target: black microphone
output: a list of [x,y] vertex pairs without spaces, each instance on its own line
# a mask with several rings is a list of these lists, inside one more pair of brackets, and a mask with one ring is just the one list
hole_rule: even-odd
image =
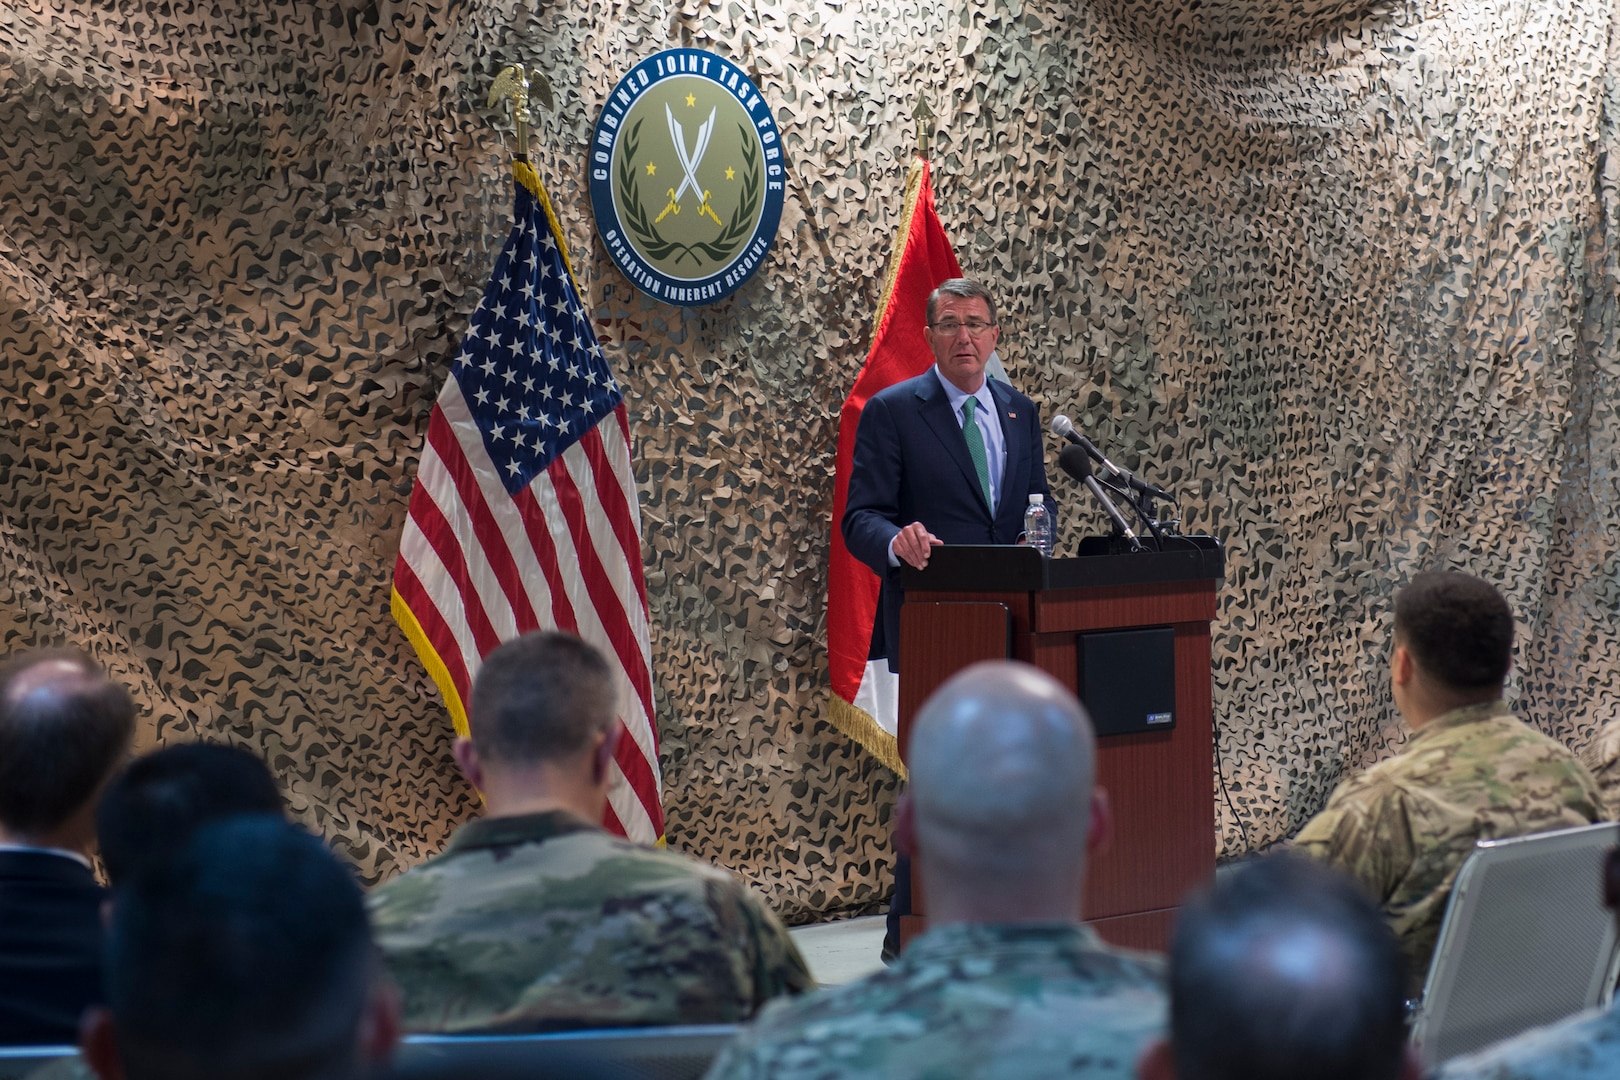
[[1087,451],[1079,445],[1067,446],[1060,452],[1058,464],[1066,473],[1083,483],[1091,492],[1110,518],[1116,530],[1131,542],[1133,551],[1141,548],[1138,539],[1117,506],[1112,501],[1093,473]]
[[1102,466],[1113,476],[1132,489],[1158,499],[1174,502],[1174,498],[1162,488],[1138,479],[1128,471],[1114,464],[1088,439],[1075,428],[1070,418],[1063,414],[1056,414],[1050,422],[1049,428],[1053,433],[1068,440],[1072,444],[1083,449],[1090,458]]

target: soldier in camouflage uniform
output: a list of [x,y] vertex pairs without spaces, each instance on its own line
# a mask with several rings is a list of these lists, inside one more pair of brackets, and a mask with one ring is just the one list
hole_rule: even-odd
[[1128,1077],[1143,1045],[1163,1028],[1165,1008],[1159,959],[1108,947],[1078,921],[1086,855],[1107,833],[1106,801],[1092,785],[1094,748],[1090,724],[1078,702],[1052,678],[1026,665],[994,661],[969,668],[946,683],[919,713],[910,740],[911,785],[897,812],[896,842],[914,851],[929,907],[930,926],[890,968],[857,982],[770,1007],[719,1054],[709,1077],[789,1080],[961,1076],[1031,1080],[1056,1076]]
[[1565,746],[1517,720],[1501,698],[1512,654],[1513,620],[1504,598],[1489,584],[1460,572],[1420,574],[1396,599],[1391,681],[1396,706],[1415,732],[1401,753],[1339,784],[1323,811],[1305,825],[1293,842],[1298,849],[1334,863],[1359,881],[1380,905],[1403,946],[1413,990],[1422,987],[1455,875],[1478,839],[1509,837],[1587,824],[1607,818],[1596,781]]
[[[1520,1035],[1469,1056],[1452,1059],[1435,1073],[1436,1080],[1608,1080],[1620,1075],[1620,1002],[1602,1010],[1588,1012]],[[1605,866],[1605,901],[1620,916],[1620,849],[1610,851]]]
[[471,737],[454,744],[459,766],[484,795],[488,815],[461,828],[442,855],[376,889],[370,899],[374,928],[389,969],[403,991],[406,1028],[436,1032],[523,1031],[740,1021],[775,996],[807,990],[813,980],[782,925],[761,900],[727,872],[612,837],[593,823],[602,819],[617,727],[617,698],[611,670],[598,652],[571,635],[536,632],[508,642],[490,654],[475,681],[471,703]]

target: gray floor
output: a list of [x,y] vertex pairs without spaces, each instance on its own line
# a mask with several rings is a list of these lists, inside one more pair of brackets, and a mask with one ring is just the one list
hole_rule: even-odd
[[789,932],[807,963],[812,974],[820,984],[828,986],[847,983],[881,968],[880,952],[885,929],[885,917],[878,915],[791,928]]

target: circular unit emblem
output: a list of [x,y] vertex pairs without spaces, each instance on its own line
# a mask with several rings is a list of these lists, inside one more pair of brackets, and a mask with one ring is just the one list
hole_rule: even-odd
[[761,266],[776,235],[784,197],[784,173],[778,129],[768,105],[741,68],[712,52],[684,48],[662,51],[642,61],[619,82],[604,105],[591,146],[591,201],[599,233],[614,262],[639,289],[658,300],[687,307],[711,303],[733,293]]

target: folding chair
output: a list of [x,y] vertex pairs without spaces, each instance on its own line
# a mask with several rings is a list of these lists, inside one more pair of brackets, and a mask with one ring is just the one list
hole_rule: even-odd
[[1620,823],[1604,823],[1507,839],[1479,841],[1458,873],[1410,1033],[1426,1068],[1535,1027],[1555,1021],[1609,1001],[1620,964],[1620,944],[1615,915],[1603,903],[1603,869],[1606,853],[1620,843]]

